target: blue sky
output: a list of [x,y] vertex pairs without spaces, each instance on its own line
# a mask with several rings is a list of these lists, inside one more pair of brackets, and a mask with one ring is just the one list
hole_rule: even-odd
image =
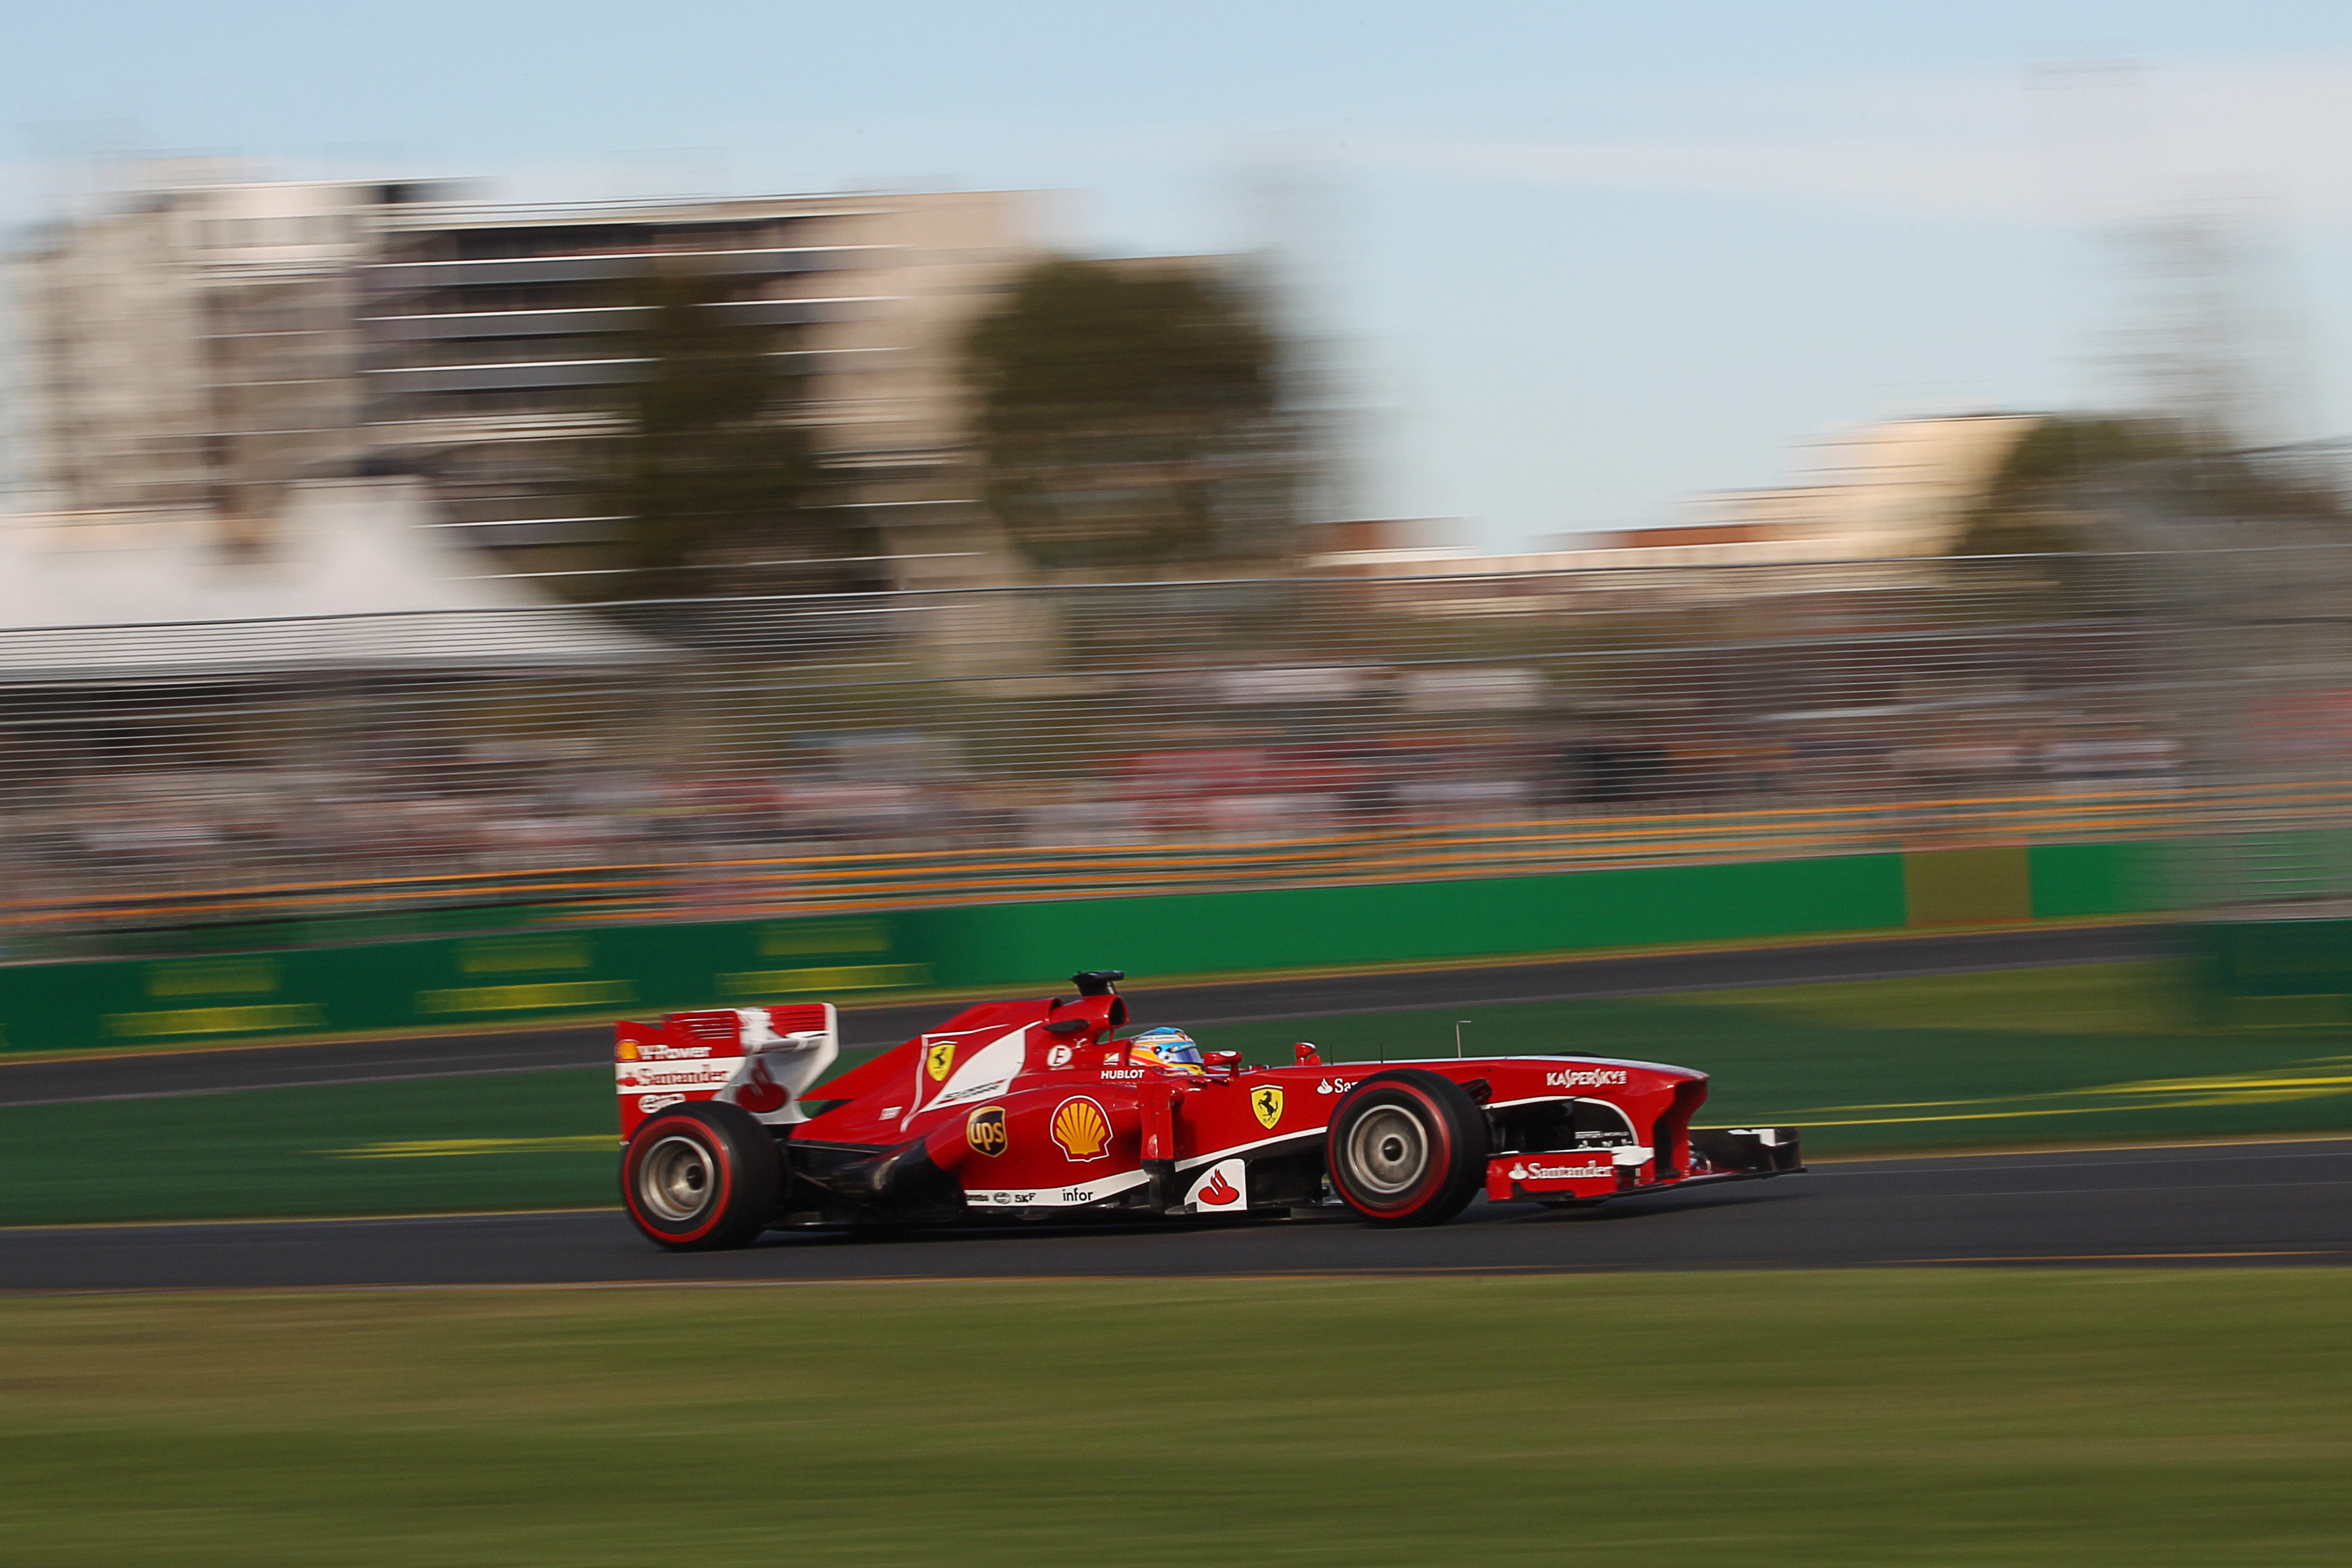
[[[2277,435],[2315,437],[2352,426],[2352,8],[2339,5],[1937,5],[1123,3],[535,5],[427,0],[376,8],[185,2],[16,8],[1,57],[0,219],[22,223],[55,207],[104,153],[250,155],[289,173],[492,175],[517,198],[928,184],[1066,189],[1066,237],[1080,248],[1127,253],[1282,243],[1354,411],[1363,511],[1466,518],[1476,543],[1669,520],[1690,493],[1779,479],[1792,441],[1895,411],[2089,405],[2115,395],[2103,346],[2126,312],[2092,237],[2103,225],[2187,199],[2227,206],[2263,248],[2263,302],[2286,328]],[[2087,61],[2129,66],[2054,79],[2049,68]]]

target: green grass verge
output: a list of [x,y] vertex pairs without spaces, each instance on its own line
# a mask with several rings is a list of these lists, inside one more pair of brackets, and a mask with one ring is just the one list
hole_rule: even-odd
[[1828,1154],[2151,1138],[2216,1137],[2352,1130],[2352,1044],[2340,1033],[2205,1028],[2200,999],[2175,967],[2147,962],[1601,1000],[1444,1010],[1197,1031],[1211,1047],[1244,1049],[1249,1059],[1288,1059],[1288,1044],[1300,1037],[1343,1047],[1346,1057],[1452,1054],[1454,1019],[1470,1017],[1464,1046],[1474,1054],[1561,1051],[1661,1060],[1706,1070],[1713,1079],[1703,1123],[1801,1123],[1809,1152]]
[[1510,1565],[1724,1563],[1813,1568],[2334,1567],[2352,1536],[2351,1312],[2338,1270],[2043,1273],[1871,1271],[1386,1281],[1000,1284],[594,1292],[94,1298],[0,1300],[11,1463],[0,1469],[0,1536],[13,1568],[334,1565],[976,1564],[1142,1568],[1309,1562]]
[[0,1109],[0,1225],[457,1211],[617,1204],[617,1130],[611,1072],[593,1068],[335,1087],[279,1089],[164,1099]]
[[[2341,1037],[2294,1033],[2200,1030],[2171,973],[2156,964],[2116,964],[1607,1001],[1591,1000],[1197,1028],[1203,1044],[1286,1062],[1295,1039],[1316,1039],[1334,1061],[1449,1053],[1454,1018],[1473,1016],[1465,1044],[1476,1052],[1570,1051],[1667,1060],[1714,1074],[1708,1122],[1800,1122],[1815,1154],[2154,1138],[2219,1137],[2352,1130],[2352,1060]],[[614,1103],[607,1075],[592,1069],[323,1089],[260,1090],[208,1097],[0,1110],[0,1223],[19,1224],[595,1205],[614,1202]]]

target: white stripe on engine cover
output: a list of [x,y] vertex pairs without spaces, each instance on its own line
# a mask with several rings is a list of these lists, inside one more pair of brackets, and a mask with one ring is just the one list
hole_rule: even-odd
[[1328,1135],[1328,1126],[1304,1131],[1280,1135],[1226,1147],[1178,1161],[1174,1168],[1181,1172],[1226,1158],[1283,1143],[1314,1139]]

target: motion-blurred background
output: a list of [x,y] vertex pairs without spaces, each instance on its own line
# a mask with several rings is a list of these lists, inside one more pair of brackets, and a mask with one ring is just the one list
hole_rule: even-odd
[[[1811,1568],[2340,1568],[2347,1552],[2352,955],[2352,7],[2337,3],[1383,0],[311,4],[16,5],[0,29],[0,1546],[7,1565],[1082,1564],[1801,1563]],[[614,1019],[820,997],[842,1005],[846,1066],[992,993],[1028,996],[1118,967],[1137,1016],[1263,1063],[1311,1038],[1335,1072],[1454,1050],[1672,1060],[1710,1074],[1709,1123],[1802,1129],[1807,1173],[1559,1211],[1498,1203],[1412,1233],[1277,1216],[795,1234],[729,1254],[656,1254],[615,1211]]]
[[[1966,24],[1841,5],[1602,16],[1562,6],[808,7],[414,8],[362,25],[277,4],[28,18],[10,56],[9,510],[0,530],[0,940],[10,1047],[191,1042],[755,997],[1023,982],[1097,961],[1168,973],[2187,912],[2210,934],[2229,1005],[2289,1022],[2341,1016],[2352,862],[2343,330],[2352,26],[2316,7],[1970,7]],[[1137,896],[1446,883],[1409,936],[1347,904],[1089,903],[979,963],[971,926],[916,916]],[[705,927],[703,958],[649,957],[647,931]],[[357,999],[352,952],[403,977]],[[1061,955],[1082,930],[1123,951]]]

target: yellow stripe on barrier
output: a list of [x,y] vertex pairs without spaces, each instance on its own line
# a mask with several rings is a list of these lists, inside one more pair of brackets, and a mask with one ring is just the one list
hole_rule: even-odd
[[612,1133],[520,1138],[492,1138],[397,1142],[313,1152],[340,1159],[405,1159],[476,1156],[496,1154],[612,1152],[618,1147],[618,1139]]
[[435,1015],[557,1009],[628,1004],[636,1000],[632,983],[615,980],[548,983],[456,988],[421,992],[416,996],[416,1010],[422,1014]]

